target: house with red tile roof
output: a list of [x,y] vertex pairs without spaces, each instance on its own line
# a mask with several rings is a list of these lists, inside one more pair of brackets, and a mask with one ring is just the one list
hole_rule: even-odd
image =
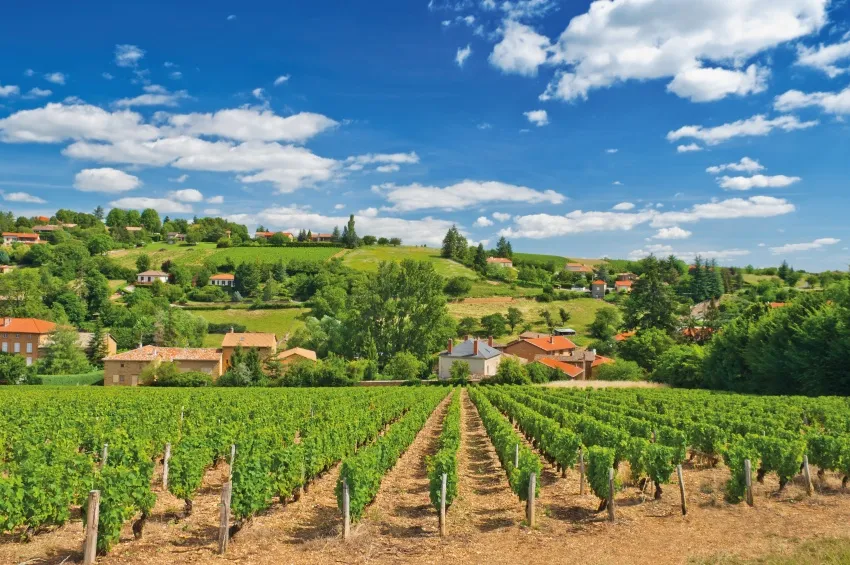
[[32,318],[19,318],[5,317],[0,320],[0,352],[18,354],[26,358],[27,366],[36,361],[39,356],[39,347],[43,347],[49,339],[49,334],[56,329],[56,324],[49,321]]
[[570,340],[565,337],[551,335],[547,337],[519,339],[508,344],[503,351],[508,354],[514,355],[530,362],[534,361],[537,356],[542,355],[554,356],[555,355],[565,355],[571,353],[576,349],[576,345]]
[[140,375],[149,365],[170,362],[175,364],[181,372],[197,371],[208,374],[213,378],[217,378],[223,373],[222,350],[214,348],[183,348],[161,347],[153,345],[146,345],[136,349],[113,355],[104,358],[104,386],[137,386],[141,384],[152,384],[139,382]]
[[591,294],[592,298],[600,299],[604,299],[607,289],[607,284],[604,280],[598,279],[591,284]]
[[209,278],[209,284],[211,285],[225,287],[233,287],[235,283],[235,278],[234,274],[228,273],[219,273],[214,275]]
[[225,370],[230,368],[230,360],[236,348],[239,347],[244,350],[253,349],[257,349],[261,359],[265,359],[270,356],[276,354],[277,350],[277,339],[274,333],[251,332],[243,333],[239,333],[232,331],[225,334],[222,343],[223,366]]
[[633,280],[616,280],[615,283],[615,288],[617,292],[631,292],[633,284]]
[[552,357],[540,357],[534,362],[538,362],[546,366],[560,371],[572,379],[583,380],[583,376],[584,370],[581,368],[571,364],[561,361],[559,361]]
[[487,257],[487,265],[494,265],[505,268],[512,268],[513,264],[511,259],[498,257]]
[[311,240],[314,242],[331,242],[333,235],[326,233],[318,233],[316,234],[312,234]]
[[35,244],[43,243],[37,233],[2,232],[2,236],[4,245],[10,245],[14,243]]

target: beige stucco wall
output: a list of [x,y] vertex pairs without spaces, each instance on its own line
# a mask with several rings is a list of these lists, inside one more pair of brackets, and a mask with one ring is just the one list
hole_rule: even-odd
[[443,356],[439,357],[438,374],[440,379],[446,379],[450,378],[450,371],[452,363],[456,361],[464,362],[468,364],[470,369],[470,373],[474,375],[494,376],[495,375],[501,360],[501,354],[490,359],[474,358],[465,359]]
[[[137,386],[139,376],[151,361],[125,361],[115,360],[104,362],[104,386]],[[222,364],[220,360],[204,360],[202,361],[176,361],[175,363],[181,372],[197,371],[210,374],[214,379],[219,377],[222,373]]]

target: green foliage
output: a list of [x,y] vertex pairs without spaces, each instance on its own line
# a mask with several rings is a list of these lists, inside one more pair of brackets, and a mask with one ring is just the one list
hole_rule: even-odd
[[407,352],[397,352],[390,360],[384,368],[383,374],[393,380],[400,380],[419,379],[424,371],[424,364],[415,356]]
[[471,373],[470,368],[468,363],[464,361],[453,361],[450,367],[450,382],[455,385],[465,385],[468,383]]
[[[588,483],[593,493],[606,505],[611,496],[609,480],[609,470],[614,467],[615,457],[615,453],[614,449],[597,446],[590,446],[587,451],[587,477]],[[615,493],[621,487],[619,479],[615,474]]]
[[485,334],[496,338],[501,337],[506,334],[506,329],[507,321],[503,315],[499,313],[496,313],[488,315],[482,317],[480,322]]
[[525,368],[517,359],[511,358],[503,358],[499,365],[495,376],[491,377],[488,382],[495,384],[530,384],[531,380]]
[[703,367],[705,356],[705,351],[703,347],[698,345],[676,345],[664,352],[658,359],[652,377],[654,381],[668,384],[675,387],[692,388],[700,388],[703,383]]
[[594,379],[605,381],[637,381],[645,379],[645,372],[634,361],[616,360],[614,363],[606,363],[594,368],[593,373]]
[[25,358],[19,354],[0,352],[0,385],[5,384],[19,385],[30,384],[35,384],[39,382],[35,374],[35,366],[27,366]]
[[461,389],[454,389],[444,420],[443,429],[439,438],[437,452],[432,456],[425,458],[429,481],[429,494],[431,502],[435,509],[439,512],[441,501],[442,474],[447,474],[446,489],[446,506],[448,510],[458,493],[458,470],[457,455],[460,445],[460,405]]
[[673,339],[664,331],[654,328],[649,328],[638,332],[630,338],[620,343],[618,350],[623,359],[636,362],[642,368],[648,372],[652,372],[663,354],[674,345]]
[[189,371],[185,372],[180,372],[165,375],[157,380],[154,384],[161,387],[203,387],[212,386],[213,381],[210,375],[206,373],[198,371]]
[[49,341],[44,359],[39,361],[39,371],[44,374],[79,374],[91,371],[91,366],[85,353],[79,346],[77,332],[67,327],[60,327],[50,334]]
[[467,277],[457,276],[449,279],[444,286],[444,292],[448,295],[454,297],[459,297],[468,294],[472,288],[472,281]]
[[663,278],[663,272],[658,261],[653,255],[642,261],[643,274],[633,285],[632,290],[624,305],[625,323],[627,327],[645,330],[653,328],[669,333],[675,328],[676,322],[675,316],[676,306],[675,298],[671,289]]

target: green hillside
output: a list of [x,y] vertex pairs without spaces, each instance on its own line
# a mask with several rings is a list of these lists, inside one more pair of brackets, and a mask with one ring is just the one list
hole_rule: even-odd
[[236,263],[258,259],[269,263],[281,260],[327,260],[342,250],[338,248],[314,247],[238,247],[219,249],[212,243],[203,243],[193,246],[178,244],[170,244],[158,242],[149,244],[143,247],[129,250],[112,251],[109,255],[124,267],[135,268],[136,258],[142,254],[147,254],[151,257],[152,265],[156,268],[167,259],[178,265],[199,266],[209,259],[221,266],[229,257]]
[[354,269],[366,271],[377,271],[380,261],[398,261],[409,259],[432,262],[437,272],[446,278],[462,276],[472,279],[478,278],[474,271],[454,261],[440,257],[440,250],[436,248],[416,247],[367,246],[359,248],[346,253],[343,258],[343,263]]

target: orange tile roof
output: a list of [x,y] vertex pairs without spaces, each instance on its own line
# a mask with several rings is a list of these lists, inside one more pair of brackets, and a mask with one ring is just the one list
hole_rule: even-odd
[[276,336],[272,333],[244,333],[228,332],[224,337],[222,343],[222,347],[235,347],[239,346],[249,348],[253,347],[260,348],[275,348],[277,344]]
[[512,260],[507,258],[495,257],[489,257],[488,259],[487,257],[487,262],[494,263],[512,263]]
[[629,280],[619,280],[615,282],[615,286],[620,286],[631,287],[633,283],[633,281]]
[[235,275],[230,273],[220,273],[210,277],[210,280],[235,280]]
[[255,237],[270,237],[274,235],[274,232],[266,231],[258,231],[255,233]]
[[317,360],[316,352],[314,351],[298,347],[295,347],[279,353],[277,356],[278,359],[283,360],[293,356],[299,356],[306,359],[313,360],[313,361]]
[[596,285],[606,285],[608,284],[604,281],[600,279],[595,281],[591,284]]
[[634,336],[637,333],[634,331],[626,331],[628,332],[623,332],[619,333],[614,336],[614,340],[619,342],[624,341]]
[[114,355],[104,358],[104,361],[152,361],[158,359],[165,362],[178,361],[221,361],[221,350],[214,348],[183,348],[161,347],[152,345],[148,345],[136,349]]
[[788,304],[784,302],[770,302],[769,304],[770,308],[779,308],[784,307]]
[[522,340],[536,347],[545,351],[556,351],[576,348],[575,344],[570,340],[562,336],[552,336],[548,337],[524,339]]
[[45,334],[49,333],[57,327],[53,322],[32,318],[4,318],[0,320],[0,332],[7,333]]
[[8,236],[12,236],[16,237],[20,239],[37,239],[39,238],[38,234],[34,233],[7,232],[3,232],[2,235],[4,237]]
[[535,360],[551,368],[558,369],[572,378],[575,378],[583,373],[583,369],[571,364],[555,360],[554,358],[543,357]]
[[601,365],[615,362],[614,359],[608,358],[597,354],[591,366],[594,367]]

